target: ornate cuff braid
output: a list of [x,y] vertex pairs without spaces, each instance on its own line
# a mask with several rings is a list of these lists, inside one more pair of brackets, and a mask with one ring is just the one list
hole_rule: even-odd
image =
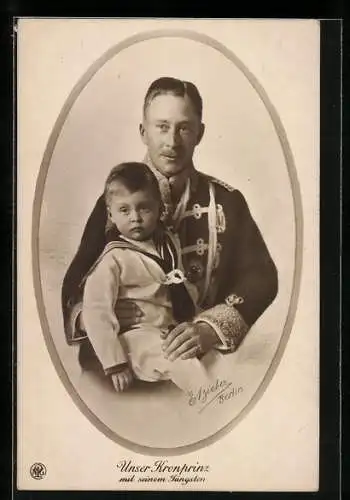
[[227,301],[226,303],[219,304],[201,313],[195,318],[194,322],[205,322],[213,328],[217,334],[223,345],[221,346],[217,346],[218,349],[222,348],[226,351],[232,352],[236,350],[248,331],[250,329],[236,308],[232,305],[227,305]]

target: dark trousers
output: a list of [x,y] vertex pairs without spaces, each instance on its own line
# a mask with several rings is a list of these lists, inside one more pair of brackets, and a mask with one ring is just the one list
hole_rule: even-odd
[[96,355],[92,345],[90,341],[86,337],[81,343],[79,347],[78,361],[82,369],[88,371],[92,371],[104,373],[102,365]]

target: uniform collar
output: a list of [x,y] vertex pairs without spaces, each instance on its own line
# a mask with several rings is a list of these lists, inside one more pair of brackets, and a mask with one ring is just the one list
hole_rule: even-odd
[[[172,228],[177,227],[186,208],[190,193],[196,191],[198,183],[199,175],[198,171],[194,168],[193,163],[191,168],[184,171],[172,178],[172,182],[154,167],[148,155],[146,155],[144,161],[149,167],[157,178],[163,203],[163,209],[162,220],[167,228]],[[174,203],[172,196],[172,190],[175,183],[178,183],[177,187],[178,193],[178,200]],[[187,187],[189,183],[189,190]]]
[[[195,168],[193,164],[191,168],[185,170],[176,176],[174,176],[171,180],[174,184],[179,183],[181,186],[183,192],[186,186],[186,182],[189,177],[190,181],[190,188],[191,192],[195,192],[197,189],[199,174]],[[148,154],[144,159],[144,163],[146,163],[152,171],[156,177],[159,183],[162,193],[162,187],[168,185],[170,190],[171,181],[153,166]]]

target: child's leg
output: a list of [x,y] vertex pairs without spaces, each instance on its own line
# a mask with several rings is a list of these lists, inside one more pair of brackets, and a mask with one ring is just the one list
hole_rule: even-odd
[[126,332],[120,336],[120,340],[126,351],[134,373],[139,380],[149,381],[172,380],[179,388],[186,392],[199,390],[199,388],[210,383],[210,378],[206,369],[202,362],[195,358],[185,360],[179,359],[171,361],[165,358],[162,348],[162,344],[161,331],[151,325],[142,325],[142,326]]
[[210,378],[203,364],[197,358],[185,359],[187,360],[178,359],[174,361],[170,361],[168,366],[170,378],[179,388],[186,392],[197,392],[200,388],[210,384]]
[[162,349],[161,331],[151,325],[143,325],[126,332],[119,336],[120,340],[126,351],[133,371],[135,375],[138,379],[151,382],[155,381],[166,380],[170,378],[168,370],[169,363],[164,357]]

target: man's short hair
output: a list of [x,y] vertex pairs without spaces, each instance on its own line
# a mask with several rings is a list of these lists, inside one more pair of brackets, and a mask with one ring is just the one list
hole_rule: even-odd
[[170,94],[181,97],[188,96],[192,103],[195,111],[201,122],[202,118],[202,110],[203,106],[202,102],[202,98],[196,86],[192,82],[184,81],[171,77],[162,77],[152,82],[152,83],[148,89],[144,101],[143,111],[145,116],[147,108],[155,97],[159,95]]
[[139,162],[125,162],[114,167],[109,174],[105,183],[104,195],[107,206],[109,205],[111,199],[115,194],[115,190],[113,184],[115,181],[121,184],[131,193],[142,190],[150,190],[157,201],[161,202],[161,195],[158,182],[155,176],[151,170],[146,164]]

